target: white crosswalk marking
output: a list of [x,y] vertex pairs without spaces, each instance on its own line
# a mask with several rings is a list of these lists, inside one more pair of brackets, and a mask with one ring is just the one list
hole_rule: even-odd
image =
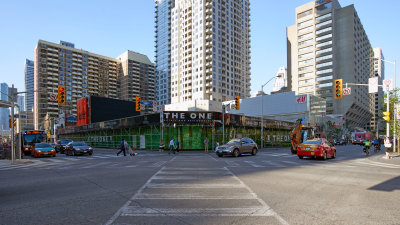
[[[168,216],[191,217],[219,217],[223,216],[234,217],[274,217],[282,224],[289,224],[281,217],[261,199],[252,190],[227,168],[173,168],[163,167],[148,180],[131,199],[126,202],[105,224],[119,224],[118,219],[124,220],[124,217],[153,217]],[[197,200],[207,201],[207,207],[197,207],[193,208],[177,207],[177,205],[188,205],[183,203],[191,200],[199,201]],[[151,199],[161,199],[165,202],[173,203],[170,207],[150,206],[141,203]],[[245,208],[233,204],[231,200],[242,200],[248,203]],[[217,175],[224,174],[225,176],[219,178],[218,182],[210,178],[210,174],[202,172],[212,172]],[[192,182],[187,179],[193,176],[193,172],[201,171],[198,175],[197,179]],[[236,193],[230,193],[225,190],[235,189]],[[205,183],[199,183],[199,180],[209,181]],[[176,180],[176,183],[171,183],[170,180]],[[157,188],[163,188],[162,193]],[[178,187],[179,191],[175,191]],[[221,205],[222,202],[226,203]]]

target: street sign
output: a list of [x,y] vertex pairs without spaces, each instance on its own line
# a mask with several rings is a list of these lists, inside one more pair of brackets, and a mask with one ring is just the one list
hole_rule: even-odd
[[152,102],[142,101],[140,101],[141,106],[142,105],[146,105],[151,106],[154,104]]
[[58,101],[58,95],[53,93],[51,95],[50,93],[49,100],[52,101]]
[[140,107],[141,110],[145,110],[145,105],[143,104],[141,104]]
[[344,88],[343,91],[343,95],[351,95],[351,88]]
[[393,90],[393,84],[392,79],[387,79],[383,80],[383,88],[385,92],[387,92]]
[[373,78],[369,78],[368,83],[368,87],[369,93],[377,93],[378,91],[378,77],[371,77]]

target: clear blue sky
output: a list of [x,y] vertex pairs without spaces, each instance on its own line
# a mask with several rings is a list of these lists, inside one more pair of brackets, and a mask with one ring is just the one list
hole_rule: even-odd
[[[116,57],[127,49],[146,54],[154,63],[154,0],[124,0],[108,1],[100,0],[94,1],[90,0],[80,1],[76,0],[64,1],[45,0],[27,1],[10,1],[2,0],[0,6],[0,83],[5,82],[11,86],[12,82],[19,90],[24,90],[24,66],[25,58],[34,59],[34,49],[39,39],[57,43],[61,40],[76,43],[74,47],[111,57]],[[311,0],[291,0],[281,1],[259,0],[251,0],[251,72],[252,94],[260,89],[261,85],[275,75],[279,67],[286,66],[286,27],[295,23],[295,8]],[[391,61],[396,60],[400,63],[400,15],[400,0],[339,0],[342,7],[354,4],[373,47],[381,47],[386,59]],[[392,78],[394,73],[393,65],[386,63],[386,77]],[[263,89],[268,92],[272,89],[272,82]],[[397,83],[400,83],[400,66],[398,70]]]

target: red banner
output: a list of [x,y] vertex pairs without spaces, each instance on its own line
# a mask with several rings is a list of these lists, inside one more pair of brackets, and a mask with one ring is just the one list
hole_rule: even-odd
[[77,121],[76,125],[78,126],[87,125],[88,123],[88,103],[88,98],[84,98],[77,101]]

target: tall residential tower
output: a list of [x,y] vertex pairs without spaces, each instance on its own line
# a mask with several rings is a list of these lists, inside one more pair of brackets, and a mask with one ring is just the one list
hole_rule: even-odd
[[215,110],[220,109],[220,102],[234,99],[235,95],[244,98],[250,96],[250,5],[249,0],[222,0],[218,1],[206,0],[175,0],[174,6],[171,10],[171,104],[193,106],[199,109],[199,102],[202,110]]
[[305,94],[310,93],[326,99],[327,105],[327,114],[337,114],[342,116],[352,127],[365,127],[370,121],[371,116],[370,109],[370,98],[367,86],[351,86],[351,95],[345,96],[341,99],[334,99],[333,88],[334,79],[343,79],[343,83],[349,83],[368,84],[368,79],[372,74],[372,61],[373,53],[371,45],[358,15],[353,5],[342,8],[337,0],[316,0],[296,8],[296,24],[287,28],[287,56],[289,87],[298,94]]

